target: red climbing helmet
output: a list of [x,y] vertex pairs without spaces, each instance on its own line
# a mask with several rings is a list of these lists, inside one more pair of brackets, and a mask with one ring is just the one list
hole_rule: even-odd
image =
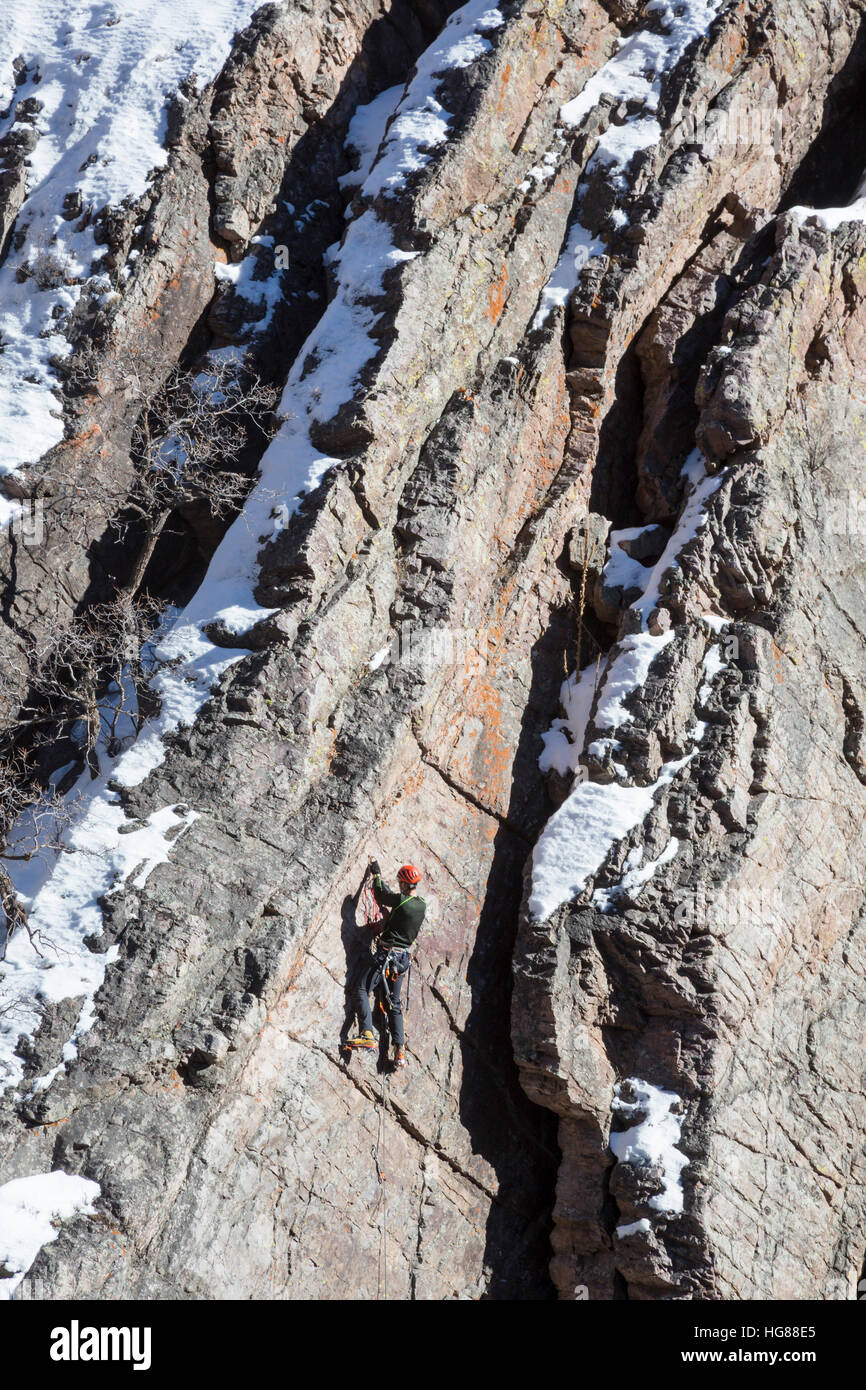
[[403,866],[399,869],[397,877],[399,882],[415,885],[420,881],[421,875],[418,869],[410,864]]

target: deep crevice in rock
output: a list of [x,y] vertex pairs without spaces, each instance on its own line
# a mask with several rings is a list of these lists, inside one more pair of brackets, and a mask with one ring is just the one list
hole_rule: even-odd
[[831,83],[824,105],[821,130],[791,178],[779,206],[780,213],[797,204],[819,208],[845,206],[851,201],[866,169],[866,106],[863,101],[863,89],[866,78],[866,18],[864,18],[844,66]]

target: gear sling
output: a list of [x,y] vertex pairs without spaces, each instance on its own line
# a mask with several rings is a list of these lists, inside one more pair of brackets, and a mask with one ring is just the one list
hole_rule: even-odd
[[372,1030],[372,1018],[370,1006],[370,993],[381,991],[379,1006],[386,1017],[395,1046],[402,1049],[404,1044],[403,1006],[401,1000],[403,977],[407,977],[407,1006],[408,1010],[409,978],[411,967],[411,956],[407,950],[388,946],[379,943],[373,960],[363,973],[358,985],[356,1000],[360,1031]]

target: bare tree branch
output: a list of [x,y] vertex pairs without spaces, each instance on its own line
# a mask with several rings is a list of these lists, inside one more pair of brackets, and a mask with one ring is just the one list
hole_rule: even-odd
[[135,472],[132,486],[102,482],[85,500],[109,515],[114,532],[126,536],[136,522],[144,535],[132,571],[120,591],[124,596],[138,593],[155,547],[173,513],[194,502],[204,502],[214,517],[223,517],[241,509],[252,480],[235,465],[253,430],[268,438],[275,427],[276,388],[264,383],[245,359],[216,355],[205,359],[205,366],[197,373],[177,366],[162,380],[157,352],[144,352],[106,362],[93,351],[80,355],[67,375],[67,391],[99,395],[119,415],[135,417],[129,449]]

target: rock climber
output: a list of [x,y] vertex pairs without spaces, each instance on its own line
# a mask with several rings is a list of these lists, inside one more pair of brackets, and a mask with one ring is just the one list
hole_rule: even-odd
[[417,937],[425,916],[426,904],[416,891],[422,875],[415,866],[406,863],[398,870],[398,892],[391,891],[382,880],[380,864],[374,859],[370,859],[368,871],[373,874],[372,889],[378,906],[388,913],[376,943],[375,954],[359,980],[356,997],[359,1026],[359,1036],[348,1039],[346,1047],[375,1049],[370,1002],[370,995],[377,991],[384,997],[394,1049],[394,1064],[398,1069],[406,1066],[405,1044],[401,995],[403,979],[410,966],[410,951]]

